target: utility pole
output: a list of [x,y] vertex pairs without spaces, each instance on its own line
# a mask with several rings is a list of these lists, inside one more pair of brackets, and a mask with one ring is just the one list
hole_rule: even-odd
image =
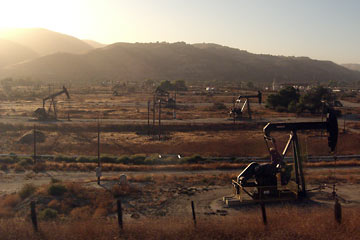
[[101,168],[100,151],[100,126],[99,117],[98,120],[97,128],[98,138],[97,146],[98,154],[98,166],[96,170],[97,180],[98,185],[100,185],[100,179],[102,174],[101,173]]
[[156,97],[154,93],[153,100],[153,129],[155,125],[155,119],[156,105]]
[[161,99],[159,99],[159,123],[158,121],[159,125],[159,140],[161,140]]
[[147,128],[148,134],[149,137],[150,133],[150,103],[151,103],[149,99],[148,101],[148,107],[147,120],[147,124],[148,128],[147,126],[148,130]]
[[177,93],[177,89],[175,90],[174,103],[173,114],[173,118],[176,119],[176,103],[177,99],[176,101]]
[[233,111],[232,109],[233,115],[233,124],[235,125],[236,120],[235,111],[235,100],[236,102],[235,97],[233,97]]
[[34,164],[38,163],[37,162],[37,156],[36,141],[36,126],[34,123],[33,136],[33,142],[34,154],[33,159],[34,157],[33,161],[34,159]]

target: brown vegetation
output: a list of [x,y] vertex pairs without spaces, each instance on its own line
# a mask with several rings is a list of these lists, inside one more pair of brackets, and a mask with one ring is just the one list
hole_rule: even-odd
[[[263,226],[261,219],[260,210],[256,209],[239,212],[239,216],[227,217],[210,217],[198,219],[197,227],[194,227],[190,216],[187,218],[171,218],[165,217],[157,219],[141,220],[129,220],[124,223],[124,230],[119,232],[117,224],[115,219],[100,220],[94,219],[87,220],[44,222],[40,222],[40,232],[37,234],[33,232],[31,225],[28,221],[22,221],[17,219],[1,220],[0,229],[0,237],[5,240],[16,239],[52,239],[56,240],[69,239],[178,239],[280,239],[288,240],[299,239],[328,239],[341,240],[356,239],[360,234],[358,208],[347,208],[343,209],[343,221],[340,226],[334,221],[332,209],[326,208],[310,208],[286,207],[278,208],[268,208],[268,226]],[[102,210],[97,210],[101,216]]]

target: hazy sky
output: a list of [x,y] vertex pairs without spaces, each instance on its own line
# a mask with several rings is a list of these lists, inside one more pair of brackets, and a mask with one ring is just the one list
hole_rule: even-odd
[[217,43],[245,50],[250,52],[292,56],[308,56],[315,59],[330,60],[340,63],[360,63],[360,32],[359,28],[360,20],[360,0],[354,0],[243,0],[107,0],[0,0],[0,28],[13,27],[40,27],[67,34],[83,39],[90,39],[105,43],[122,42],[146,42],[165,41],[169,42],[184,41],[188,43],[208,42]]

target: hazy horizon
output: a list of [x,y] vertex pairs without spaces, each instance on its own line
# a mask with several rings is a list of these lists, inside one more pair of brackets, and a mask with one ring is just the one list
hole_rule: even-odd
[[340,64],[345,63],[360,63],[360,51],[357,45],[360,39],[360,35],[356,26],[360,19],[358,13],[360,9],[360,2],[352,0],[341,2],[333,0],[313,2],[309,0],[298,2],[292,2],[284,0],[262,1],[240,1],[230,0],[223,2],[210,0],[206,1],[201,0],[185,3],[179,0],[168,1],[164,0],[153,1],[137,0],[131,2],[119,0],[96,1],[92,0],[62,1],[26,0],[5,0],[2,5],[2,14],[0,14],[0,28],[42,28],[76,37],[80,39],[92,40],[102,43],[109,44],[117,42],[176,42],[183,41],[190,44],[206,42],[219,44],[255,53],[290,56],[305,56],[315,59],[333,61]]

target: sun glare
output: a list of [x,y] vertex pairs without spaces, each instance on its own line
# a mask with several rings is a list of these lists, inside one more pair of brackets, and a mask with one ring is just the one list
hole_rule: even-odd
[[[75,3],[73,4],[66,1],[53,1],[35,0],[31,1],[27,0],[6,0],[0,2],[0,29],[4,35],[4,30],[11,28],[47,28],[55,31],[72,32],[72,28],[76,25],[73,20],[74,13],[78,10]],[[78,18],[82,17],[78,12]]]

